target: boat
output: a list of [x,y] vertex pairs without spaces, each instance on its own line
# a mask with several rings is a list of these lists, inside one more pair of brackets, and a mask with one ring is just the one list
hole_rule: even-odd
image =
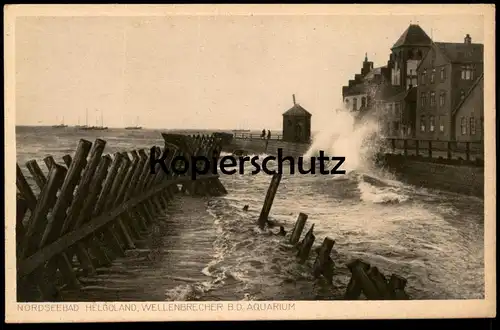
[[52,124],[52,128],[64,128],[68,126],[64,124],[64,116],[61,124],[53,125]]
[[[142,128],[142,127],[136,124],[135,126],[128,126],[124,128],[127,130],[141,130]],[[138,124],[139,119],[138,116],[136,121]]]
[[[103,121],[102,110],[101,112],[101,124],[99,127],[98,125],[94,126],[88,126],[87,124],[83,126],[79,126],[79,125],[76,127],[82,130],[108,130],[108,127],[104,126],[103,125]],[[88,121],[88,112],[87,110],[86,117],[86,124]]]

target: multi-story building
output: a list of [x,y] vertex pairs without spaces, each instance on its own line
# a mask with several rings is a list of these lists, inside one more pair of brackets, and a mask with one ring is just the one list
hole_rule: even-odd
[[[349,81],[349,86],[343,86],[343,95],[346,106],[358,112],[360,109],[354,106],[355,99],[366,98],[367,107],[371,109],[371,115],[376,117],[383,126],[383,131],[386,136],[398,137],[405,136],[413,136],[415,131],[416,87],[418,83],[416,69],[422,59],[426,54],[432,42],[428,35],[417,25],[411,24],[391,48],[391,54],[386,66],[373,69],[361,76],[359,80]],[[362,68],[365,69],[367,58]]]
[[454,43],[434,42],[429,52],[417,69],[420,82],[418,86],[416,115],[418,123],[418,128],[416,136],[418,139],[441,140],[476,140],[480,135],[478,128],[483,114],[482,76],[483,72],[483,45],[471,43],[471,38],[468,34],[462,43]]
[[391,49],[390,62],[393,63],[391,73],[391,95],[381,100],[385,105],[385,112],[381,119],[384,120],[387,127],[385,134],[392,137],[413,137],[415,134],[416,118],[416,89],[418,85],[417,72],[417,68],[430,49],[432,41],[419,25],[415,24],[411,24],[400,37],[396,42]]
[[484,141],[484,80],[484,73],[480,76],[466,94],[464,98],[453,111],[452,115],[454,119],[455,133],[455,141],[471,141],[475,142]]
[[482,138],[483,98],[482,91],[483,77],[483,44],[473,44],[468,34],[462,43],[433,42],[419,25],[411,24],[391,48],[391,54],[386,66],[374,68],[372,63],[366,57],[360,74],[355,74],[355,79],[349,81],[349,85],[342,88],[343,99],[346,107],[363,115],[369,115],[379,120],[385,136],[392,137],[445,140],[464,140],[473,141]]
[[350,110],[356,112],[363,112],[366,108],[367,110],[369,98],[368,91],[365,81],[365,77],[370,76],[375,76],[373,66],[373,62],[368,61],[367,54],[365,54],[365,59],[363,63],[362,68],[359,74],[355,74],[354,79],[349,81],[347,86],[343,86],[342,93],[345,107]]

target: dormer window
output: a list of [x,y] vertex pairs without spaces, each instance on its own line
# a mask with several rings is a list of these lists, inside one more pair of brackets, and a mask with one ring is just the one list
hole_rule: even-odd
[[474,78],[474,69],[472,65],[463,65],[461,68],[461,79],[464,80],[473,80]]

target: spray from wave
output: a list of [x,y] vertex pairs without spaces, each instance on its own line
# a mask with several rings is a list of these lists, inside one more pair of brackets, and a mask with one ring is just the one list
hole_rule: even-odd
[[372,169],[372,162],[371,160],[380,144],[379,133],[379,124],[374,120],[367,120],[362,123],[358,123],[353,113],[343,107],[332,113],[330,120],[324,122],[318,133],[314,137],[313,142],[310,148],[304,156],[307,159],[314,156],[319,156],[319,151],[324,151],[326,156],[338,156],[345,157],[345,161],[342,167],[348,172],[355,171],[366,171]]
[[[366,117],[358,121],[355,113],[343,107],[333,112],[328,120],[323,121],[323,125],[314,137],[312,145],[304,156],[305,160],[315,156],[317,157],[322,150],[327,157],[338,156],[346,158],[341,167],[346,171],[346,175],[333,177],[336,179],[345,179],[357,181],[361,201],[373,203],[398,203],[406,201],[408,198],[401,183],[395,180],[392,175],[375,166],[374,160],[377,154],[384,146],[383,136],[379,128],[379,121],[374,117]],[[335,164],[328,164],[329,169]]]

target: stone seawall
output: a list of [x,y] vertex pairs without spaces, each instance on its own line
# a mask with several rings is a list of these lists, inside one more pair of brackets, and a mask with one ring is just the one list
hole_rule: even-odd
[[[484,194],[484,167],[480,166],[438,163],[435,158],[431,160],[423,157],[416,159],[394,154],[385,154],[381,166],[383,166],[393,173],[402,181],[420,187],[424,187],[437,189],[475,196],[483,198]],[[230,153],[236,150],[243,150],[250,154],[267,154],[276,156],[279,148],[283,149],[283,156],[290,156],[294,157],[303,156],[308,150],[311,145],[302,143],[294,143],[277,140],[241,139],[231,139],[233,140],[222,149]]]
[[398,155],[386,154],[384,157],[385,167],[396,175],[402,181],[420,187],[425,187],[449,191],[484,198],[484,167],[480,166],[443,164],[429,161],[424,158],[420,160],[411,159]]

